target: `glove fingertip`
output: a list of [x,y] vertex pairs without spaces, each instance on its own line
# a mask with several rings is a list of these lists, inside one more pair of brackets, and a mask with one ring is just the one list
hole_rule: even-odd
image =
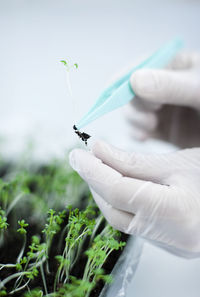
[[151,99],[160,87],[159,80],[159,70],[145,69],[141,69],[133,73],[130,80],[132,88],[136,95],[145,99]]
[[77,157],[81,150],[79,149],[73,149],[69,154],[69,162],[72,168],[76,170],[76,167]]
[[69,162],[72,168],[76,171],[80,171],[81,166],[84,166],[85,161],[89,162],[88,161],[93,157],[94,159],[94,156],[92,156],[91,152],[81,149],[75,148],[77,149],[73,149],[69,154]]

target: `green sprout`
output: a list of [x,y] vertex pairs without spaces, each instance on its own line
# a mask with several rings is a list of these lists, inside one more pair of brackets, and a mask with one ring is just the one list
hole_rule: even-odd
[[68,64],[70,63],[65,60],[60,60],[60,61],[67,69],[67,71],[69,71],[73,68],[78,69],[78,64],[76,63],[72,64]]
[[70,70],[74,68],[77,69],[78,69],[78,65],[77,63],[71,64],[67,61],[65,60],[60,60],[60,61],[65,67],[67,71],[67,83],[69,91],[69,92],[72,98],[72,90],[70,80],[69,74]]
[[1,206],[0,209],[0,227],[1,231],[6,230],[8,226],[7,219],[7,217],[5,215],[5,211],[1,209]]
[[68,65],[67,61],[63,60],[59,61],[64,64],[66,67]]
[[0,296],[7,296],[7,294],[6,290],[0,290]]
[[20,221],[18,221],[18,223],[20,226],[19,230],[18,228],[17,231],[18,232],[21,234],[23,234],[27,233],[26,227],[30,224],[24,222],[26,221],[23,219]]
[[43,297],[44,296],[42,291],[39,289],[36,289],[32,290],[28,292],[27,291],[24,295],[24,297]]

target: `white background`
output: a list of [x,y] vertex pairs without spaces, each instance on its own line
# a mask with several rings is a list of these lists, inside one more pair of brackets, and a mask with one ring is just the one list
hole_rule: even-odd
[[[31,135],[39,145],[37,145],[37,154],[43,157],[51,155],[62,155],[64,150],[78,142],[77,136],[72,132],[72,125],[83,116],[112,77],[137,61],[140,57],[151,53],[177,35],[184,39],[187,48],[200,49],[199,34],[199,28],[200,2],[193,0],[184,1],[178,0],[159,1],[129,0],[39,0],[0,0],[0,98],[1,102],[0,115],[0,135],[9,140],[5,150],[12,156],[14,152],[20,152],[25,145],[24,140]],[[94,136],[108,140],[117,146],[124,146],[130,143],[129,132],[120,109],[86,127],[86,131]],[[66,71],[59,59],[67,59],[73,63],[78,62],[79,70],[70,72],[74,97],[70,97],[66,82]]]
[[[15,0],[0,0],[0,98],[1,102],[0,115],[0,135],[3,140],[1,148],[10,157],[14,156],[24,148],[27,140],[31,137],[35,139],[37,156],[43,158],[51,156],[62,156],[69,147],[74,146],[78,141],[72,130],[72,126],[77,119],[78,121],[93,103],[101,91],[113,76],[145,54],[149,54],[177,35],[182,36],[188,49],[200,50],[200,0],[169,0],[165,1],[159,0],[146,1],[142,0],[103,0],[99,1],[91,0]],[[200,260],[188,261],[174,257],[147,244],[144,250],[143,256],[134,280],[130,296],[155,297],[175,296],[200,297]],[[87,127],[86,131],[96,137],[105,139],[120,147],[139,148],[138,144],[130,141],[128,127],[120,109],[100,119],[96,121]],[[79,63],[79,70],[71,72],[73,98],[69,94],[66,82],[66,71],[59,61],[66,58],[73,63]],[[141,150],[150,150],[160,151],[160,147],[142,144]]]

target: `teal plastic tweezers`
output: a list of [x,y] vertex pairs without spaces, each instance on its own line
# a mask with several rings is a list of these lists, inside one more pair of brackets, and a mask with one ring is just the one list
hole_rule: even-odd
[[183,46],[183,42],[180,38],[176,38],[158,50],[148,58],[140,64],[132,69],[125,75],[112,84],[101,93],[96,102],[92,107],[75,126],[80,129],[87,125],[93,121],[107,113],[120,107],[126,104],[133,99],[135,95],[131,87],[130,82],[130,77],[134,71],[144,68],[164,68]]

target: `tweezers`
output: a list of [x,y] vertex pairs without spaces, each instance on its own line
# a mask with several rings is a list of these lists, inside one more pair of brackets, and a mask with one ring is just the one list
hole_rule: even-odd
[[146,68],[164,68],[183,46],[183,42],[180,38],[176,38],[158,50],[148,58],[141,63],[137,66],[132,69],[126,74],[112,84],[101,93],[96,102],[86,114],[82,118],[76,125],[77,129],[80,129],[87,125],[93,121],[109,112],[118,108],[126,104],[133,99],[135,95],[131,87],[130,82],[130,78],[133,72],[139,69]]

